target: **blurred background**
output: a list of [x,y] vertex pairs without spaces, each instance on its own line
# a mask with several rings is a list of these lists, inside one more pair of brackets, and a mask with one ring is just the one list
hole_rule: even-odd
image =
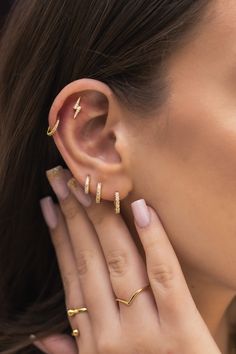
[[0,0],[0,32],[2,27],[2,26],[5,20],[6,16],[10,9],[14,1],[15,0]]

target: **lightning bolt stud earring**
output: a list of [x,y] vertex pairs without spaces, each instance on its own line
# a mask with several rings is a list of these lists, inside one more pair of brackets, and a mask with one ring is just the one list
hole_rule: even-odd
[[72,118],[76,119],[77,116],[81,110],[80,102],[81,98],[80,96],[77,101],[73,107],[74,111],[75,109],[74,117]]

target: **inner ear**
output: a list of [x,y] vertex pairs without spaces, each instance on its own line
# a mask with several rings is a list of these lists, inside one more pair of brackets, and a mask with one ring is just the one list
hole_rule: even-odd
[[[115,146],[116,138],[113,132],[105,129],[108,117],[111,112],[109,109],[109,102],[106,96],[99,92],[91,90],[86,90],[72,95],[67,98],[62,107],[59,114],[63,117],[70,117],[70,124],[68,121],[64,124],[69,124],[71,127],[73,138],[77,143],[77,147],[92,157],[98,157],[107,162],[121,162],[120,157],[115,150]],[[81,98],[80,102],[81,110],[76,118],[76,123],[73,118],[73,106],[80,96]]]
[[100,158],[107,162],[121,162],[119,155],[115,153],[114,147],[116,140],[116,138],[113,132],[106,134],[104,132],[104,128],[107,120],[107,116],[102,115],[92,119],[86,123],[78,133],[77,136],[79,135],[78,144],[85,152],[91,156]]

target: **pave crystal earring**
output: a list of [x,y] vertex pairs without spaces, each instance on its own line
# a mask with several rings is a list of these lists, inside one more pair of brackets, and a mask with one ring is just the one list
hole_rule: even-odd
[[85,182],[84,189],[85,194],[89,194],[90,188],[90,183],[91,179],[90,175],[87,175],[86,178]]
[[96,203],[101,203],[101,198],[102,184],[103,183],[99,182],[97,183],[96,196]]
[[114,204],[115,208],[115,212],[116,214],[120,214],[120,197],[119,192],[115,192]]
[[79,97],[73,108],[75,111],[73,119],[74,118],[75,119],[81,110],[80,102],[81,98],[82,97]]

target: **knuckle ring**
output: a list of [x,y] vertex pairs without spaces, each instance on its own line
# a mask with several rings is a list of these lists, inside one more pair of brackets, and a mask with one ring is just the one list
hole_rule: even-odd
[[131,296],[129,299],[130,300],[127,300],[116,298],[116,301],[120,302],[126,305],[127,306],[131,305],[131,304],[133,301],[137,296],[139,294],[144,290],[148,288],[149,286],[150,288],[150,284],[149,284],[144,287],[135,291]]
[[82,308],[78,308],[68,309],[67,311],[67,315],[70,317],[72,317],[80,313],[87,312],[88,312],[88,309],[85,307],[80,307]]

